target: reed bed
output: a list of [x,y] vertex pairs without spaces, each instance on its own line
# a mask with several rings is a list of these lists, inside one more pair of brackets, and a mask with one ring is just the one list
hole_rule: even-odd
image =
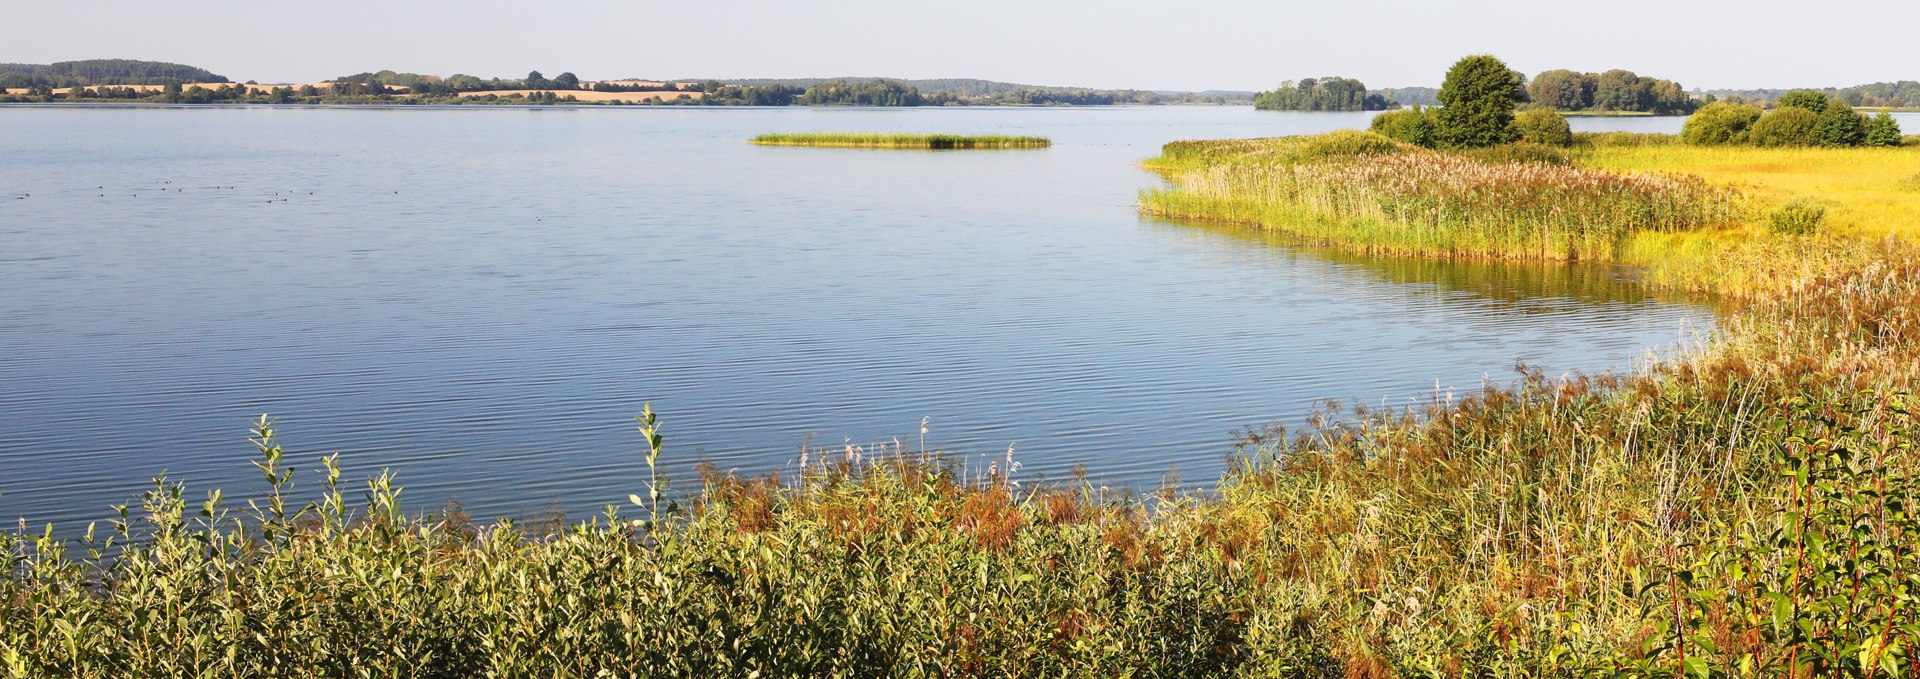
[[901,149],[953,150],[958,149],[1024,149],[1049,147],[1051,143],[1048,138],[1027,136],[925,134],[879,133],[784,133],[780,134],[764,134],[751,139],[752,143],[761,145]]
[[1220,219],[1256,223],[1364,251],[1464,257],[1615,261],[1626,237],[1639,232],[1681,232],[1723,226],[1741,214],[1736,194],[1684,175],[1626,175],[1533,162],[1485,162],[1453,154],[1422,152],[1311,155],[1274,151],[1288,147],[1276,143],[1260,148],[1241,143],[1188,143],[1169,145],[1167,166],[1193,168],[1177,171],[1172,189],[1143,192],[1142,210],[1159,216]]

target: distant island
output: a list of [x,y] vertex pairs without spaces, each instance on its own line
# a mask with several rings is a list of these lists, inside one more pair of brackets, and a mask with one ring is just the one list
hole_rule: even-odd
[[0,102],[136,102],[170,104],[228,104],[433,105],[508,104],[770,106],[1097,106],[1131,104],[1244,104],[1252,102],[1254,92],[1226,91],[1187,92],[1038,86],[973,79],[906,80],[874,77],[771,80],[661,79],[632,78],[590,81],[567,72],[549,78],[537,70],[517,79],[485,78],[460,73],[444,76],[392,71],[364,72],[315,83],[241,83],[203,69],[174,63],[115,59],[33,64],[0,64]]
[[1661,115],[1687,115],[1712,99],[1696,100],[1677,83],[1661,79],[1641,77],[1632,71],[1615,69],[1600,73],[1587,73],[1564,70],[1551,70],[1540,73],[1527,86],[1527,94],[1535,106],[1566,112],[1587,113],[1641,113]]
[[1320,111],[1377,111],[1395,107],[1400,104],[1378,93],[1369,92],[1360,80],[1336,77],[1310,78],[1284,83],[1277,90],[1260,93],[1255,99],[1255,108],[1263,110]]

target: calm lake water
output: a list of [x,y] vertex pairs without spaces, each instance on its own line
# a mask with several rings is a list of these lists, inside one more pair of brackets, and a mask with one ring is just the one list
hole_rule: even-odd
[[[1371,259],[1296,247],[1255,231],[1141,219],[1135,194],[1162,181],[1136,165],[1168,140],[1298,134],[1365,126],[1368,114],[1286,114],[1223,106],[1080,109],[148,109],[3,107],[0,116],[0,518],[75,527],[136,494],[158,473],[242,498],[258,485],[245,429],[261,412],[277,415],[285,447],[311,489],[319,455],[337,451],[354,479],[391,466],[418,510],[458,497],[476,516],[527,515],[558,507],[577,517],[642,489],[646,471],[632,417],[649,401],[663,416],[670,466],[681,478],[697,459],[751,474],[793,467],[802,445],[915,441],[928,417],[927,443],[984,464],[1013,448],[1025,471],[1059,478],[1083,462],[1096,482],[1148,488],[1172,470],[1191,483],[1218,477],[1233,430],[1270,421],[1299,424],[1323,398],[1396,405],[1511,378],[1517,360],[1557,373],[1617,369],[1711,329],[1712,313],[1698,304],[1650,298],[1610,270]],[[744,141],[759,132],[816,130],[1037,134],[1056,141],[1051,150],[941,153],[753,147]],[[1678,119],[1576,119],[1581,129],[1677,130]]]

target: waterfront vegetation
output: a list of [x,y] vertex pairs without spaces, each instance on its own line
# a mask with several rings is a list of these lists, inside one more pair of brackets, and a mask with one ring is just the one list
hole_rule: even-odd
[[1397,104],[1381,94],[1369,92],[1364,83],[1358,80],[1338,77],[1304,78],[1296,83],[1291,81],[1284,83],[1276,90],[1259,93],[1254,100],[1255,108],[1262,110],[1318,111],[1352,111],[1385,110]]
[[751,139],[752,143],[761,145],[904,149],[929,149],[933,150],[1043,148],[1050,146],[1050,140],[1042,137],[1020,136],[881,133],[796,133],[764,134]]
[[[456,507],[422,514],[402,506],[397,479],[384,473],[352,491],[329,458],[299,487],[269,419],[254,424],[265,494],[241,504],[162,480],[109,525],[66,540],[53,530],[0,532],[0,667],[7,676],[696,676],[1865,677],[1920,677],[1920,462],[1911,394],[1920,375],[1920,148],[1699,146],[1669,135],[1577,134],[1561,146],[1462,143],[1507,132],[1443,130],[1475,121],[1422,118],[1445,143],[1433,150],[1370,132],[1171,144],[1152,162],[1173,185],[1141,196],[1148,213],[1249,223],[1334,247],[1448,259],[1593,260],[1635,265],[1652,285],[1721,294],[1728,308],[1710,340],[1629,373],[1554,379],[1536,372],[1403,411],[1331,407],[1302,427],[1247,430],[1233,452],[1236,465],[1210,488],[1123,494],[1080,481],[1025,478],[1012,451],[984,469],[956,467],[923,446],[809,448],[787,476],[743,477],[714,471],[674,487],[658,477],[604,515],[562,527],[470,522]],[[635,462],[654,470],[671,448],[651,411],[642,413]],[[1512,91],[1504,73],[1483,60],[1464,72],[1480,84],[1450,93]],[[1512,108],[1478,106],[1496,120]]]

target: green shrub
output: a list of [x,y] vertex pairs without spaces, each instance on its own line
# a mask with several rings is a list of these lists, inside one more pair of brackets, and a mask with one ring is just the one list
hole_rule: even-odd
[[1821,92],[1810,90],[1797,90],[1788,93],[1775,102],[1775,108],[1799,108],[1816,113],[1821,113],[1827,108],[1830,102],[1827,96]]
[[1777,208],[1770,214],[1769,219],[1772,230],[1777,233],[1796,235],[1808,235],[1817,231],[1826,213],[1826,207],[1815,202],[1797,198]]
[[1809,146],[1818,144],[1817,129],[1819,115],[1808,109],[1797,107],[1787,107],[1778,109],[1761,117],[1750,131],[1751,142],[1762,147]]
[[1437,146],[1437,123],[1433,109],[1424,109],[1416,105],[1412,108],[1382,113],[1374,117],[1370,125],[1370,130],[1386,137],[1402,142],[1432,149]]
[[1524,96],[1524,78],[1509,68],[1505,63],[1490,55],[1475,55],[1462,58],[1449,70],[1438,97],[1443,106],[1438,113],[1438,129],[1441,146],[1455,148],[1472,148],[1489,146],[1517,141],[1517,131],[1513,126],[1515,106]]
[[1540,108],[1525,111],[1516,115],[1515,122],[1520,140],[1527,143],[1548,146],[1565,147],[1571,145],[1573,140],[1570,127],[1566,119],[1556,111],[1549,108]]
[[1820,145],[1831,147],[1850,147],[1864,144],[1867,136],[1866,118],[1857,113],[1847,104],[1834,100],[1818,115],[1815,134]]
[[1528,142],[1520,142],[1490,147],[1464,150],[1461,153],[1476,160],[1489,163],[1535,163],[1551,165],[1570,165],[1570,157],[1559,148]]
[[1762,112],[1759,108],[1747,105],[1722,102],[1717,102],[1708,105],[1697,111],[1686,120],[1681,136],[1686,143],[1698,145],[1719,145],[1748,143],[1751,129],[1762,116]]
[[1897,122],[1888,112],[1883,110],[1865,123],[1865,134],[1864,143],[1869,146],[1882,146],[1891,147],[1901,145],[1902,140],[1901,130]]

